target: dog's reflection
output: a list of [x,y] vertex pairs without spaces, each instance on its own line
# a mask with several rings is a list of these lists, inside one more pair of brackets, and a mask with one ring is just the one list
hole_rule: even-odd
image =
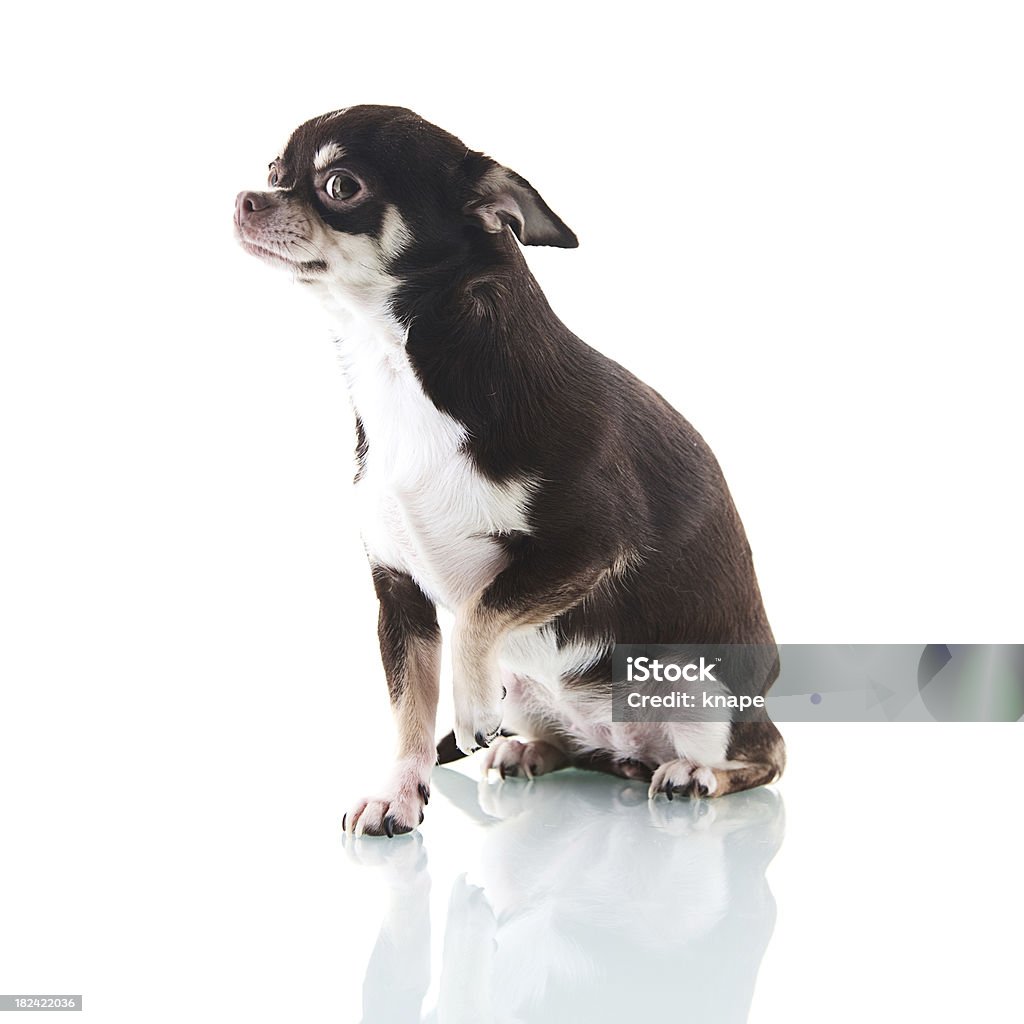
[[482,888],[457,879],[449,901],[437,1008],[424,1017],[422,1004],[430,979],[429,878],[423,844],[417,835],[392,844],[366,840],[349,844],[350,853],[360,861],[379,863],[387,869],[392,899],[364,981],[364,1022],[516,1022],[680,1019],[707,1022],[746,1021],[759,965],[775,924],[775,906],[764,872],[780,845],[784,828],[782,801],[774,791],[761,789],[709,801],[647,802],[644,785],[573,771],[533,783],[478,784],[453,770],[435,769],[432,787],[479,821],[490,824],[482,854]]

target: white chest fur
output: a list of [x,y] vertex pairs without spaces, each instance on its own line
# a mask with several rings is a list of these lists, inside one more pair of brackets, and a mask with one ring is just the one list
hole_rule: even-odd
[[360,417],[368,444],[368,457],[356,490],[363,540],[372,562],[409,573],[430,599],[453,610],[484,588],[504,566],[506,558],[494,535],[529,531],[527,508],[530,489],[527,480],[496,484],[480,474],[464,450],[467,434],[464,425],[437,409],[425,394],[405,352],[405,336],[398,325],[386,317],[369,320],[355,316],[347,322],[338,349],[356,413]]

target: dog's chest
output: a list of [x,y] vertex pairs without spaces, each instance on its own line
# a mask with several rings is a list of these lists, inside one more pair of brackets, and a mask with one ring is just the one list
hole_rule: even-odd
[[505,552],[496,537],[514,532],[528,532],[527,506],[529,491],[526,481],[495,483],[478,472],[465,448],[468,433],[458,421],[436,408],[424,392],[409,361],[401,338],[371,333],[349,335],[338,347],[356,414],[360,417],[367,442],[367,453],[356,491],[363,540],[372,563],[409,573],[432,601],[454,610],[483,589],[506,564]]

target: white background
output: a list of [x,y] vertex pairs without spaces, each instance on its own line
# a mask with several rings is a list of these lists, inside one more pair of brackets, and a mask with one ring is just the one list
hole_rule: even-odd
[[[578,251],[530,250],[529,259],[554,308],[577,334],[659,388],[704,434],[719,456],[747,528],[776,637],[783,642],[1012,642],[1021,638],[1020,371],[1024,213],[1022,16],[1014,3],[883,3],[588,5],[181,5],[53,4],[8,14],[0,62],[4,106],[3,317],[0,390],[0,992],[85,992],[93,1020],[358,1020],[361,977],[380,919],[380,886],[344,864],[337,827],[343,809],[381,776],[392,743],[386,697],[375,648],[375,605],[352,513],[351,412],[318,312],[289,280],[244,255],[231,236],[234,193],[264,184],[266,167],[296,123],[358,101],[407,105],[527,176],[581,239]],[[780,916],[755,995],[752,1020],[897,1018],[899,1006],[954,1020],[976,1003],[1007,1020],[1012,964],[998,931],[1022,900],[1003,888],[1020,856],[1017,732],[1011,727],[792,729],[790,773],[781,785],[790,830],[770,873]],[[459,872],[468,830],[427,823],[430,863]],[[128,1005],[148,990],[173,994],[144,1014]]]

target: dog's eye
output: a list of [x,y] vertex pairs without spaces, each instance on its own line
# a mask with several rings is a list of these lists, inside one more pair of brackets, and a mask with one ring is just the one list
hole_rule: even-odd
[[279,176],[277,170],[271,170],[268,180],[270,187],[276,187],[279,181]]
[[333,200],[346,200],[352,198],[360,189],[360,183],[353,178],[343,173],[335,173],[328,178],[324,186],[324,192]]

